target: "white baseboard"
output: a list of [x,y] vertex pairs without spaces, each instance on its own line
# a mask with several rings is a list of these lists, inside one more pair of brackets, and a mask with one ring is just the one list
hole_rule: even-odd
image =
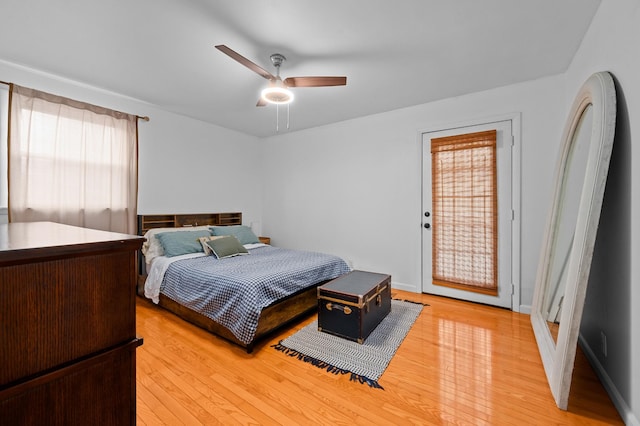
[[640,423],[637,416],[633,413],[627,403],[617,389],[600,362],[592,349],[587,343],[587,342],[580,333],[579,338],[579,343],[585,355],[604,387],[625,424],[635,426],[640,426]]
[[392,281],[391,287],[394,289],[406,291],[408,292],[419,293],[421,292],[416,286]]
[[517,311],[517,312],[530,315],[531,313],[531,309],[532,309],[531,305],[519,305],[519,311]]

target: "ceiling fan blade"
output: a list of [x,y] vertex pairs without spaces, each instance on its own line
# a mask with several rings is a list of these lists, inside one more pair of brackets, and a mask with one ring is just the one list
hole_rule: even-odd
[[264,69],[248,59],[241,55],[236,52],[225,45],[216,45],[215,48],[224,53],[241,64],[255,72],[264,78],[270,80],[274,80],[277,78]]
[[263,107],[267,105],[267,102],[262,99],[262,97],[260,97],[256,105],[256,107]]
[[306,77],[290,77],[286,78],[283,82],[286,86],[291,87],[313,87],[336,86],[341,86],[346,85],[347,77],[341,76],[310,76]]

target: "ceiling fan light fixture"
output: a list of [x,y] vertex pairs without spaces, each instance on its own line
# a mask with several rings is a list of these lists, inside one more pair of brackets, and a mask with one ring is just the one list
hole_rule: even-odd
[[262,107],[269,103],[278,105],[291,103],[294,99],[294,95],[289,89],[289,87],[315,87],[344,86],[347,82],[346,76],[316,76],[288,77],[283,81],[280,76],[280,67],[286,59],[281,53],[275,53],[270,56],[271,61],[276,70],[276,75],[273,75],[268,71],[223,44],[214,46],[223,53],[270,82],[269,86],[261,91],[261,95],[255,107]]
[[274,85],[266,88],[262,90],[261,94],[261,98],[266,102],[274,104],[287,104],[293,101],[295,95],[290,90],[285,87]]

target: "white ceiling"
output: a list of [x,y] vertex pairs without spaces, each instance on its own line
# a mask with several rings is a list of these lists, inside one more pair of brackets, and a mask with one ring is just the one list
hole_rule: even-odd
[[[281,70],[282,76],[347,75],[347,87],[293,88],[296,98],[290,109],[291,131],[294,131],[565,72],[601,0],[321,0],[112,0],[104,1],[68,0],[0,0],[2,19],[0,25],[0,60],[15,63],[145,101],[167,110],[261,137],[275,134],[276,106],[255,107],[258,96],[267,81],[215,49],[213,45],[224,44],[275,74],[268,58],[277,51],[288,57]],[[280,107],[280,133],[285,131],[286,107]]]

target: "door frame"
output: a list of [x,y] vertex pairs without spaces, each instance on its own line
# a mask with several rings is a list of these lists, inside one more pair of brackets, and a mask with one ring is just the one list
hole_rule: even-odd
[[[466,127],[488,124],[494,122],[511,120],[512,126],[513,141],[511,153],[511,201],[512,205],[511,240],[511,282],[513,290],[511,297],[511,311],[516,312],[521,312],[520,296],[521,292],[520,275],[521,227],[521,112],[505,114],[472,119],[456,122],[448,122],[432,125],[418,130],[417,141],[420,145],[421,159],[420,187],[421,223],[421,232],[424,232],[422,226],[422,213],[424,209],[422,198],[425,188],[423,187],[422,170],[424,170],[424,163],[425,155],[422,148],[423,144],[423,134],[426,133],[443,131]],[[424,254],[421,242],[420,248],[421,256],[421,279],[419,287],[421,292],[426,272],[423,263]]]

